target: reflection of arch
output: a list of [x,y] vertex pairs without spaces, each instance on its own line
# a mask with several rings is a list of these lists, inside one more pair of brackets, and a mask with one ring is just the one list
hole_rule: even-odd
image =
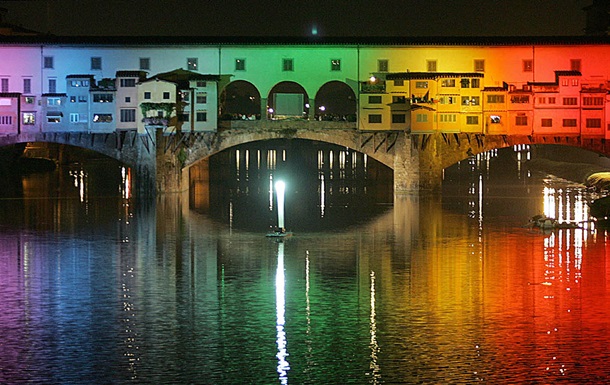
[[290,81],[285,81],[277,84],[270,90],[267,103],[268,111],[268,116],[273,119],[289,117],[307,118],[309,113],[309,99],[307,93],[303,87],[297,83]]
[[321,120],[356,121],[356,114],[357,108],[356,97],[353,90],[346,83],[339,81],[330,81],[323,85],[318,91],[315,98],[316,111],[315,112],[316,120]]
[[261,105],[261,101],[260,94],[256,87],[251,83],[243,80],[238,80],[228,84],[222,92],[220,98],[220,118],[224,120],[239,119],[260,119]]

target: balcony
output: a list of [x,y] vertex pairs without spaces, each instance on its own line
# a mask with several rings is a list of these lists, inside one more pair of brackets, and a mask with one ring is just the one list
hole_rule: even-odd
[[366,93],[378,94],[385,93],[386,91],[385,82],[377,82],[373,83],[369,82],[363,82],[359,85],[361,85],[361,93],[368,94]]

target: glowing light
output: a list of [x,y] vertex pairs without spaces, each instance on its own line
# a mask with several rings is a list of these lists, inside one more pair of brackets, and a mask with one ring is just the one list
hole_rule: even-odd
[[278,227],[283,230],[284,227],[284,203],[285,183],[282,181],[276,181],[275,185],[277,197],[278,222]]
[[278,351],[276,355],[278,360],[277,371],[279,378],[281,384],[288,384],[288,378],[287,373],[290,368],[289,362],[287,360],[288,354],[286,346],[287,346],[286,333],[284,328],[285,324],[285,283],[284,260],[284,245],[281,241],[278,245],[278,259],[276,275],[276,340]]

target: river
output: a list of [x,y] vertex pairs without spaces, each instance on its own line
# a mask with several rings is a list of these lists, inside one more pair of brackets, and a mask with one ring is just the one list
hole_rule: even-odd
[[[529,167],[537,152],[525,147],[484,153],[445,170],[442,194],[424,193],[392,197],[387,170],[362,155],[339,148],[276,143],[263,148],[242,147],[210,161],[195,177],[190,194],[162,196],[152,203],[133,198],[131,171],[115,162],[94,160],[60,167],[56,171],[7,177],[0,201],[0,383],[85,383],[304,384],[461,383],[600,384],[610,378],[607,348],[610,343],[610,273],[608,232],[587,221],[589,193],[583,186]],[[295,234],[281,243],[263,236],[275,224],[276,202],[270,188],[277,179],[286,179],[286,225]],[[543,213],[581,227],[543,231],[526,226],[530,216]]]

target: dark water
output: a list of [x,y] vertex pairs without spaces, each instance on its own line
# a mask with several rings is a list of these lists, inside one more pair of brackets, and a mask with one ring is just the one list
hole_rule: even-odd
[[[387,184],[387,176],[370,160],[355,157],[357,182],[344,170],[316,166],[319,151],[330,160],[329,149],[297,150],[287,145],[286,165],[237,167],[235,154],[211,161],[206,172],[192,172],[198,181],[212,179],[210,186],[194,186],[192,195],[167,196],[147,205],[130,196],[130,172],[119,165],[97,162],[63,168],[51,174],[30,174],[5,191],[0,203],[0,383],[156,383],[238,384],[513,383],[604,383],[610,376],[607,350],[610,342],[608,232],[585,222],[580,228],[544,232],[524,226],[531,215],[544,212],[573,222],[586,220],[588,194],[581,186],[534,171],[512,151],[487,154],[446,170],[443,195],[397,196],[391,206],[376,186]],[[275,219],[273,199],[269,200],[269,180],[289,177],[285,219],[296,235],[281,244],[263,236]]]

